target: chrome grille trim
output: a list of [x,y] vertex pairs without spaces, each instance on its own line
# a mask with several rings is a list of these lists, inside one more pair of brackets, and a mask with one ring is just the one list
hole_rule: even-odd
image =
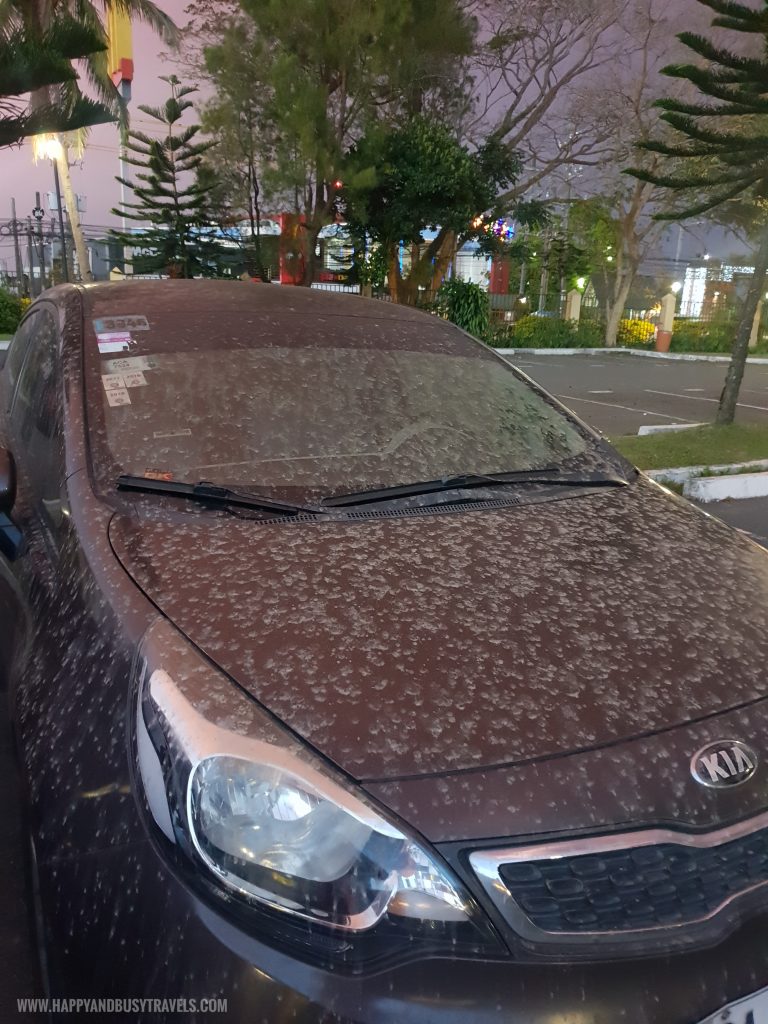
[[470,866],[490,898],[503,917],[520,936],[538,944],[580,946],[602,941],[630,942],[665,934],[679,934],[710,921],[736,901],[768,885],[768,880],[762,880],[728,896],[707,914],[678,923],[657,925],[622,931],[545,931],[533,923],[508,890],[499,871],[505,865],[535,861],[560,859],[669,844],[704,849],[714,848],[768,828],[768,811],[757,816],[712,832],[693,833],[668,829],[652,829],[511,847],[495,850],[475,850],[469,856]]

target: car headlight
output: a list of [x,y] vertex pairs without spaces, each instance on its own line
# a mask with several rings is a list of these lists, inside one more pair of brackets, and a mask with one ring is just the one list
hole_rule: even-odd
[[145,635],[138,661],[139,686],[136,725],[138,764],[149,809],[161,830],[227,894],[249,904],[350,937],[402,933],[474,948],[499,952],[499,939],[475,902],[433,850],[389,817],[273,719],[163,621]]

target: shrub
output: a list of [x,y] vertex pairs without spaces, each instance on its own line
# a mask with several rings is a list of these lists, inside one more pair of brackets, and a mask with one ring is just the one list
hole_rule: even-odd
[[15,332],[22,315],[22,300],[8,292],[7,290],[0,288],[0,333],[7,334],[12,334]]
[[452,278],[442,284],[436,296],[435,311],[475,337],[482,338],[488,334],[490,314],[489,300],[487,292],[475,283]]
[[679,320],[675,322],[670,350],[681,352],[696,352],[729,353],[731,349],[735,327],[724,323],[714,323]]
[[490,346],[502,348],[541,348],[602,347],[604,343],[604,327],[601,321],[587,319],[576,323],[553,317],[541,317],[530,314],[515,322],[498,322],[491,325],[484,338]]
[[598,320],[582,319],[576,324],[572,324],[572,342],[575,347],[603,347],[605,343],[605,330],[603,322]]
[[654,343],[655,327],[650,321],[633,319],[621,319],[617,334],[617,345],[624,347],[652,348]]
[[511,347],[546,348],[571,347],[576,344],[574,326],[572,322],[552,317],[542,317],[529,314],[512,324],[509,341]]

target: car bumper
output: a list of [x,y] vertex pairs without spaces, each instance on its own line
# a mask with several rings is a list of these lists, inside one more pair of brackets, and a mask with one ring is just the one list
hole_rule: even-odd
[[[768,984],[768,914],[753,919],[718,946],[663,958],[597,963],[516,963],[512,960],[484,961],[446,957],[415,960],[366,974],[351,975],[310,965],[253,937],[188,889],[150,843],[143,842],[75,859],[40,866],[51,994],[55,998],[185,1000],[167,1019],[247,1022],[251,1024],[355,1022],[359,1024],[500,1024],[694,1024],[718,1008]],[[226,999],[226,1008],[200,1015],[199,1008],[209,999]],[[132,1020],[158,1020],[157,1013],[134,1011]]]

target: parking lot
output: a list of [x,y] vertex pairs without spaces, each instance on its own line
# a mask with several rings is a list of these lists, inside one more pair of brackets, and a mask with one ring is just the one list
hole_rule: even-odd
[[[610,436],[636,433],[639,427],[647,424],[707,422],[713,419],[727,369],[727,363],[647,358],[631,355],[558,355],[535,356],[521,353],[507,358],[562,401],[583,419]],[[768,364],[748,365],[740,394],[738,417],[740,422],[768,423]]]
[[[727,363],[645,358],[628,355],[572,355],[534,356],[523,354],[507,358],[567,405],[586,422],[612,437],[633,433],[646,424],[704,422],[712,421],[727,368]],[[710,503],[701,507],[737,528],[747,531],[760,543],[768,548],[768,498]],[[747,365],[737,415],[740,422],[768,423],[768,365]]]

